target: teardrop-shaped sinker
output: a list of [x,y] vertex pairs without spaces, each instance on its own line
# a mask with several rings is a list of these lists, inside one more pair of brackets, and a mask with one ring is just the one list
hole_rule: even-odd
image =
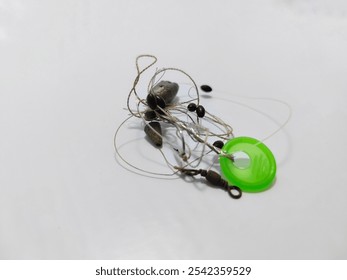
[[154,145],[160,148],[162,147],[162,135],[161,126],[159,122],[156,122],[154,121],[147,124],[146,125],[144,129],[145,132]]

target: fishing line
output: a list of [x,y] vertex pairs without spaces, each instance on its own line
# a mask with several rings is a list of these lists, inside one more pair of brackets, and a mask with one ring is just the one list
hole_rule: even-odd
[[[244,96],[232,94],[227,96],[231,97],[243,98],[241,99],[260,100],[274,102],[281,104],[285,106],[288,112],[285,120],[281,123],[280,123],[273,117],[267,113],[259,109],[242,102],[237,101],[227,98],[220,97],[219,95],[214,93],[213,96],[214,99],[220,100],[236,104],[244,107],[260,114],[270,119],[275,122],[278,126],[278,128],[268,135],[260,140],[259,143],[262,143],[271,138],[279,132],[284,129],[284,128],[288,123],[290,120],[292,116],[292,109],[289,103],[279,99],[267,97],[258,97]],[[216,92],[218,92],[225,96],[226,95],[227,95],[226,93],[222,91],[216,90]],[[202,95],[203,99],[205,97],[211,97],[208,95]]]
[[[260,140],[249,137],[234,137],[233,128],[221,118],[209,112],[201,103],[198,85],[189,74],[179,68],[169,67],[157,69],[154,74],[149,80],[146,97],[141,98],[137,91],[137,86],[143,73],[156,63],[157,59],[151,55],[142,55],[136,58],[136,66],[137,74],[127,98],[127,108],[130,114],[118,127],[114,136],[114,147],[117,155],[126,165],[142,175],[140,172],[150,176],[172,178],[180,173],[187,176],[203,176],[210,184],[223,188],[233,198],[241,198],[242,191],[253,192],[263,191],[273,184],[276,172],[276,162],[272,153],[263,142],[277,134],[289,122],[291,115],[291,109],[289,104],[281,100],[270,98],[241,97],[244,98],[264,100],[277,102],[287,106],[289,113],[287,119],[273,132]],[[124,125],[133,118],[139,118],[144,125],[144,131],[149,140],[160,153],[166,164],[172,172],[168,173],[150,171],[128,161],[120,152],[120,148],[117,144],[119,132]],[[162,79],[169,72],[175,72],[186,77],[190,82],[180,84]],[[246,167],[236,165],[234,155],[241,151],[251,158],[250,165]],[[244,103],[216,96],[214,95],[213,99],[235,103],[272,119],[272,117],[258,109]],[[139,65],[139,61],[143,58],[149,58],[153,61],[147,64],[142,70]],[[189,89],[184,93],[188,100],[181,100],[184,96],[183,91],[179,89],[180,85],[190,85]],[[222,173],[222,175],[212,169],[218,159]],[[212,161],[208,162],[206,157],[214,152],[217,156]],[[206,92],[211,92],[212,88],[204,84],[201,89]],[[130,101],[135,98],[136,109],[130,109]],[[175,164],[167,158],[168,150],[175,159]],[[203,165],[207,166],[207,169],[202,169]],[[194,89],[194,96],[191,94]],[[174,135],[170,134],[174,130]]]

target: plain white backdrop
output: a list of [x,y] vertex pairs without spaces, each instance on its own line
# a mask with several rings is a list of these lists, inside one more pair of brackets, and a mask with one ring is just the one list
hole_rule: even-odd
[[[45,1],[41,0],[0,0],[0,259],[347,259],[347,189],[346,182],[347,96],[347,5],[345,1],[331,0],[194,1],[76,0]],[[122,168],[116,161],[113,145],[113,135],[117,127],[127,115],[123,109],[136,72],[134,60],[141,53],[155,54],[159,59],[158,67],[178,67],[185,70],[200,84],[207,83],[225,95],[234,95],[278,98],[292,104],[293,116],[286,128],[266,142],[278,160],[277,182],[270,190],[257,194],[245,194],[240,201],[233,201],[222,191],[177,180],[158,180],[137,175]],[[276,127],[272,121],[228,102],[212,103],[209,110],[231,122],[236,134],[261,138]],[[287,113],[276,104],[251,101],[253,106],[268,113],[281,123]],[[136,141],[133,155],[140,164],[146,164],[146,159],[135,151],[147,149],[147,142]]]

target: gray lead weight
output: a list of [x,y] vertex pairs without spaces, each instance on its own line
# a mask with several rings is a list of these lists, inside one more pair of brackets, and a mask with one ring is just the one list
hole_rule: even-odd
[[168,81],[161,81],[157,84],[151,89],[151,93],[154,95],[158,96],[164,101],[166,105],[168,105],[173,101],[176,96],[179,89],[179,85],[176,83]]
[[145,126],[144,130],[146,134],[155,146],[160,147],[162,147],[162,135],[161,126],[159,122],[153,121],[151,122],[150,122]]

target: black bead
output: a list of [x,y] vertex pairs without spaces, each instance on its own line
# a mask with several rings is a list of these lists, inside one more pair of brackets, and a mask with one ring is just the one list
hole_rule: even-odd
[[211,92],[212,90],[212,88],[210,86],[206,85],[201,85],[201,87],[200,87],[202,91],[207,92]]
[[157,106],[163,109],[164,109],[166,105],[164,99],[159,96],[155,96],[156,98]]
[[200,106],[197,106],[196,110],[197,116],[201,118],[205,116],[205,110],[203,106],[199,105]]
[[165,115],[165,111],[158,106],[156,110],[154,111],[158,114],[161,115]]
[[146,110],[148,111],[145,111],[144,116],[145,120],[152,120],[156,118],[156,114],[155,111],[150,110]]
[[219,140],[218,140],[214,142],[213,145],[214,146],[220,149],[222,149],[222,148],[224,145],[223,141]]
[[153,111],[157,106],[157,99],[155,95],[151,93],[150,92],[147,96],[146,101],[147,99],[147,104]]
[[197,107],[195,103],[190,103],[187,107],[190,112],[194,112],[195,111]]

